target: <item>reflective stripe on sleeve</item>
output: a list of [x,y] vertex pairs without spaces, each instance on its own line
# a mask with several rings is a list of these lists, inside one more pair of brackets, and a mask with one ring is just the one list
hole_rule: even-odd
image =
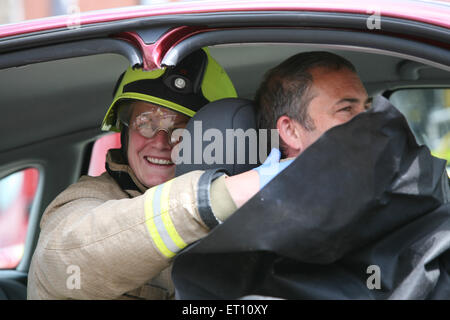
[[169,238],[173,241],[176,246],[176,252],[186,247],[187,245],[183,240],[176,230],[169,213],[169,196],[170,188],[172,181],[172,179],[163,185],[161,197],[161,206],[160,208],[161,216],[160,216],[163,222],[164,226],[164,231],[167,231]]
[[178,234],[172,221],[169,214],[169,196],[171,181],[168,182],[153,188],[149,191],[145,201],[145,206],[146,224],[151,237],[155,244],[162,254],[168,258],[173,257],[181,249],[187,246],[187,245]]

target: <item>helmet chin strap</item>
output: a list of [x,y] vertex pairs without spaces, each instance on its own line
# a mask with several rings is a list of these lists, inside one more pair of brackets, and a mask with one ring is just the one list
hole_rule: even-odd
[[121,142],[121,150],[124,162],[125,161],[127,165],[128,163],[127,151],[128,145],[128,139],[129,135],[128,134],[128,130],[129,130],[127,126],[122,126],[121,134],[120,138]]

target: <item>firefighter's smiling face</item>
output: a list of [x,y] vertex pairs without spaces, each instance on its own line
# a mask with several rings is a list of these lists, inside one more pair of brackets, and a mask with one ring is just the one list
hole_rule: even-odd
[[175,173],[175,165],[171,159],[171,153],[173,146],[170,142],[169,133],[162,129],[169,129],[184,128],[189,120],[189,117],[174,111],[148,103],[139,101],[133,103],[129,129],[129,136],[127,153],[129,165],[141,183],[149,188],[156,185],[163,183],[174,177]]

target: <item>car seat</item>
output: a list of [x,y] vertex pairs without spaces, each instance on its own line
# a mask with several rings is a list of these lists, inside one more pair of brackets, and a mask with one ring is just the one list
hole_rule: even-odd
[[[182,150],[182,163],[177,164],[176,169],[176,177],[194,170],[224,169],[230,175],[238,174],[252,169],[259,165],[259,141],[257,132],[255,108],[251,100],[239,98],[226,98],[209,103],[199,110],[195,115],[187,124],[182,143],[184,143],[186,138],[191,138],[190,152],[184,153],[186,149]],[[207,157],[212,154],[213,162]],[[245,133],[249,135],[244,138]],[[215,149],[213,153],[209,151]],[[214,139],[210,138],[214,135]]]

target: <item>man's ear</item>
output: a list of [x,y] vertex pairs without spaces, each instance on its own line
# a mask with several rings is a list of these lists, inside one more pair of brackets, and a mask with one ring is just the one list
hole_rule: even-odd
[[277,128],[281,139],[285,146],[285,152],[287,157],[291,157],[300,153],[303,149],[302,137],[301,132],[301,125],[296,121],[285,115],[282,115],[277,121]]

